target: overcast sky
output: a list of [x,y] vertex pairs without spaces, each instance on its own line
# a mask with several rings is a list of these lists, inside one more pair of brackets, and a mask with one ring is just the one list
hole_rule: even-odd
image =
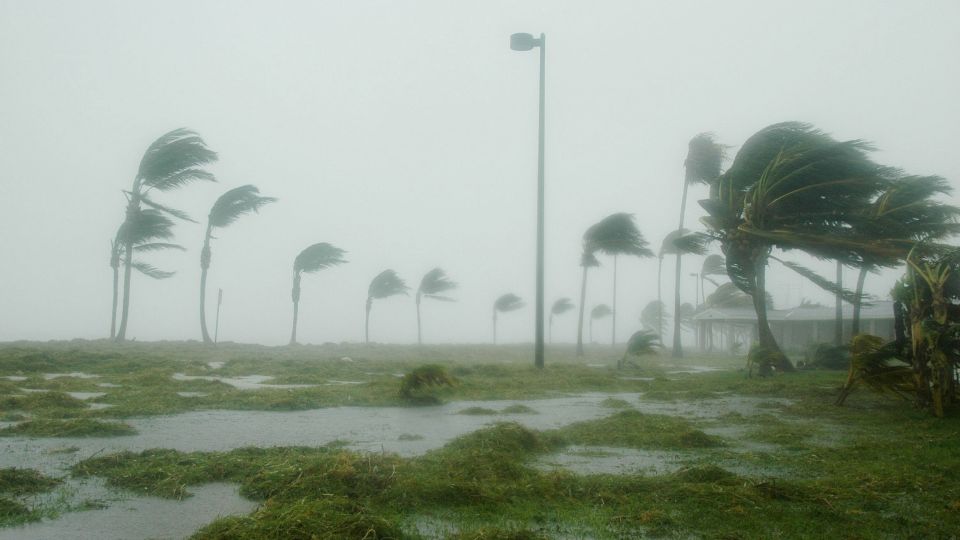
[[[915,173],[960,178],[956,127],[960,118],[960,1],[544,2],[358,1],[351,2],[111,1],[0,0],[0,340],[102,338],[109,333],[111,282],[109,243],[124,215],[123,189],[130,189],[142,152],[156,137],[179,126],[195,129],[219,155],[216,184],[194,185],[156,198],[202,219],[220,192],[251,183],[280,201],[220,232],[214,243],[208,294],[214,306],[217,287],[225,289],[220,339],[278,345],[289,340],[291,265],[301,248],[326,241],[347,250],[348,265],[304,277],[299,332],[301,342],[361,341],[367,283],[382,270],[393,267],[413,288],[428,269],[441,265],[460,286],[457,303],[424,303],[424,337],[427,342],[489,342],[492,301],[512,291],[530,302],[526,309],[502,317],[498,336],[505,341],[532,341],[533,318],[537,127],[537,53],[509,50],[511,32],[547,33],[546,292],[548,304],[562,295],[578,300],[580,236],[589,225],[612,212],[631,212],[653,247],[676,225],[688,139],[709,130],[735,151],[749,135],[769,124],[787,120],[808,121],[840,138],[865,138],[877,144],[876,160]],[[162,282],[134,274],[129,336],[140,340],[199,339],[199,258],[203,225],[178,224],[177,239],[188,251],[143,258],[178,274]],[[618,336],[637,330],[641,308],[656,297],[656,260],[620,260]],[[375,303],[370,338],[405,344],[417,340],[413,300],[400,297]],[[778,308],[798,303],[801,297],[830,302],[828,297],[786,270],[773,269],[768,281]],[[605,259],[589,280],[587,308],[611,301],[612,262]],[[702,258],[684,258],[684,301],[694,302],[694,280]],[[558,319],[553,333],[559,342],[575,339],[576,315]],[[867,279],[867,291],[886,297],[897,272]],[[697,227],[705,187],[691,190],[687,224]],[[664,264],[664,297],[671,297],[673,265]],[[609,340],[608,321],[595,330]]]

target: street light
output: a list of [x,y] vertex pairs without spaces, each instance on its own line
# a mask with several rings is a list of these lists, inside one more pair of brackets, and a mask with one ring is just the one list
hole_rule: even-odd
[[517,51],[527,51],[539,46],[540,52],[539,107],[539,142],[538,165],[537,234],[536,302],[535,339],[535,367],[544,368],[544,125],[545,111],[544,107],[545,85],[545,36],[542,32],[539,38],[535,38],[529,33],[516,33],[511,35],[510,42],[511,49]]

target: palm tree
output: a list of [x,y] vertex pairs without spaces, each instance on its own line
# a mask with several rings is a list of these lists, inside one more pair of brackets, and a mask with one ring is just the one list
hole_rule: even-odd
[[554,316],[561,315],[575,308],[575,306],[569,298],[564,297],[555,301],[551,309],[549,320],[549,340],[552,344],[552,328]]
[[576,357],[584,357],[583,338],[584,313],[586,297],[587,273],[588,269],[592,267],[598,267],[599,263],[590,247],[585,240],[580,265],[582,268],[582,279],[577,332],[577,338]]
[[292,289],[293,315],[292,330],[290,344],[296,344],[299,302],[301,293],[301,279],[303,273],[312,273],[348,262],[342,258],[346,251],[326,243],[316,243],[304,249],[295,259],[293,266],[293,284]]
[[[662,301],[662,289],[661,285],[662,279],[662,266],[665,255],[679,255],[682,243],[678,245],[678,240],[683,237],[689,234],[689,230],[681,228],[670,232],[664,237],[657,255],[658,259],[657,288],[657,300],[661,309],[666,306]],[[657,328],[658,336],[662,341],[663,327],[663,311],[659,316],[660,324]]]
[[205,234],[200,260],[201,273],[200,284],[200,323],[203,342],[211,345],[213,341],[208,334],[205,315],[205,291],[208,271],[211,259],[210,241],[214,238],[213,233],[216,228],[224,228],[232,224],[243,215],[251,213],[257,213],[261,207],[277,200],[271,197],[260,196],[258,188],[252,185],[246,185],[229,190],[221,195],[214,203],[208,215],[208,223]]
[[[132,221],[123,223],[111,243],[110,265],[113,271],[113,283],[110,338],[114,339],[116,335],[116,330],[120,267],[128,237],[132,240],[134,253],[150,252],[170,249],[185,250],[181,245],[159,241],[172,239],[174,235],[172,229],[174,222],[158,211],[150,208],[139,212]],[[165,279],[171,277],[175,273],[158,269],[147,263],[137,260],[132,260],[132,268],[153,279]]]
[[[711,278],[711,276],[726,276],[727,272],[725,258],[719,254],[711,254],[705,258],[700,271],[701,283],[701,290],[703,290],[703,280],[711,282],[715,287],[721,286],[718,282]],[[704,292],[704,298],[706,296]]]
[[[692,138],[688,145],[688,153],[684,163],[685,173],[684,177],[678,231],[683,231],[685,223],[685,208],[688,189],[691,184],[711,184],[720,176],[722,164],[725,156],[725,147],[716,142],[713,135],[709,133],[700,133]],[[683,356],[681,339],[680,314],[680,305],[681,259],[684,252],[677,250],[676,254],[675,272],[674,321],[672,356],[678,358]]]
[[[905,247],[913,242],[929,242],[960,233],[960,225],[956,222],[960,214],[960,208],[937,201],[936,196],[949,196],[952,192],[952,187],[945,179],[935,176],[904,176],[894,180],[884,191],[865,211],[866,219],[861,226],[865,233],[881,237],[901,238],[906,240]],[[863,288],[867,273],[882,267],[892,267],[904,260],[905,256],[889,258],[866,257],[860,265],[853,305],[852,336],[859,333]]]
[[642,330],[636,332],[629,338],[624,356],[618,362],[618,369],[621,369],[628,364],[631,356],[640,356],[655,355],[661,347],[656,333],[650,330]]
[[[151,198],[151,191],[164,192],[179,188],[198,180],[215,181],[215,177],[202,167],[217,160],[217,154],[208,148],[203,140],[195,132],[181,128],[170,132],[160,137],[149,146],[141,160],[137,174],[134,179],[132,189],[124,192],[128,200],[124,223],[134,223],[142,211],[142,205],[177,218],[189,220],[188,216],[181,211],[159,204]],[[122,239],[124,264],[123,299],[120,325],[115,338],[118,342],[125,340],[128,323],[130,298],[131,272],[133,265],[134,237],[129,235]]]
[[497,325],[498,313],[504,313],[517,310],[525,306],[525,304],[520,297],[512,293],[507,293],[497,298],[494,303],[493,308],[493,334],[494,344],[497,344]]
[[370,314],[374,299],[383,299],[391,296],[403,294],[404,295],[408,294],[409,287],[405,283],[397,274],[394,270],[388,268],[373,278],[368,288],[368,296],[366,302],[365,327],[365,343],[369,344],[369,324]]
[[431,270],[424,275],[417,290],[416,295],[417,326],[418,334],[418,344],[422,344],[420,304],[423,297],[436,300],[451,302],[455,301],[453,298],[443,295],[443,293],[456,289],[458,284],[449,279],[445,272],[438,267]]
[[862,209],[874,199],[885,184],[890,171],[871,162],[867,156],[870,146],[859,140],[840,142],[806,124],[789,122],[770,126],[753,135],[742,147],[731,166],[711,188],[711,198],[700,202],[709,215],[703,219],[715,237],[721,241],[730,278],[739,288],[753,297],[758,319],[759,345],[770,354],[778,370],[789,371],[794,367],[780,349],[767,321],[765,272],[772,248],[802,250],[814,256],[856,264],[866,256],[894,255],[901,251],[894,241],[862,233],[857,226],[863,221]]
[[653,300],[646,305],[641,312],[640,319],[643,329],[655,332],[662,328],[662,320],[665,315],[668,316],[662,302],[658,300]]
[[616,342],[617,259],[619,255],[631,255],[639,257],[654,257],[653,252],[647,248],[648,244],[642,234],[637,228],[632,214],[624,213],[615,213],[601,220],[589,228],[584,235],[584,243],[592,254],[598,252],[613,256],[614,260],[613,293],[611,313],[613,321],[612,326],[612,345]]
[[593,333],[593,321],[599,319],[607,317],[613,314],[613,310],[605,304],[600,304],[591,309],[591,316],[589,329],[590,335],[590,342],[594,344]]

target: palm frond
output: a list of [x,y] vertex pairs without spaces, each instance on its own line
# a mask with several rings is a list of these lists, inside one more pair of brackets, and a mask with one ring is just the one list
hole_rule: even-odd
[[260,208],[277,200],[277,198],[260,196],[258,188],[252,185],[245,185],[227,191],[218,198],[212,207],[208,216],[209,224],[213,227],[225,227],[231,224],[243,215],[258,212]]
[[612,314],[612,309],[608,305],[604,304],[599,304],[591,310],[591,319],[599,319],[607,317]]
[[182,251],[186,251],[186,248],[178,244],[154,242],[155,243],[138,244],[134,245],[134,252],[150,252],[170,249]]
[[722,255],[716,254],[712,254],[707,256],[702,265],[701,272],[700,272],[702,276],[722,275],[726,275],[726,264],[725,259]]
[[157,139],[149,146],[140,163],[137,178],[145,187],[165,191],[179,187],[195,180],[215,180],[212,174],[199,168],[217,160],[217,154],[208,148],[202,138],[191,130],[180,128],[167,133]]
[[632,214],[624,213],[615,213],[605,218],[588,228],[583,237],[585,252],[600,252],[610,255],[632,255],[640,257],[652,257],[653,253],[648,248],[648,243],[636,226]]
[[688,153],[685,163],[685,182],[693,184],[701,183],[708,184],[713,182],[720,176],[722,164],[726,153],[726,146],[717,143],[713,134],[709,133],[700,133],[691,139],[688,146]]
[[[754,308],[753,298],[738,288],[732,283],[723,283],[712,293],[705,298],[704,305],[709,308],[727,309],[750,308]],[[766,304],[769,309],[773,304],[772,296],[768,291],[766,294]]]
[[375,299],[380,299],[402,294],[407,295],[409,288],[393,269],[388,269],[375,276],[369,285],[368,290],[368,298]]
[[345,251],[328,243],[316,243],[304,249],[295,259],[293,267],[294,273],[298,274],[302,272],[311,273],[347,262],[343,257]]
[[661,317],[668,319],[670,315],[666,308],[666,305],[662,301],[652,300],[643,309],[640,316],[641,323],[645,329],[656,332],[661,326]]
[[[791,261],[786,261],[770,255],[770,258],[778,262],[802,276],[820,288],[830,293],[835,295],[839,293],[844,301],[852,304],[856,302],[858,298],[856,292],[838,286],[836,282],[830,280],[824,277],[812,270],[798,263]],[[864,295],[864,299],[861,299],[861,305],[868,306],[872,304],[868,301],[868,295]]]
[[570,298],[563,297],[559,299],[554,302],[551,308],[551,314],[556,315],[561,315],[575,308],[575,306],[572,302]]
[[423,297],[435,300],[447,302],[455,302],[458,301],[454,298],[447,296],[431,294],[424,294]]
[[171,215],[179,219],[193,223],[198,223],[189,216],[186,212],[163,205],[154,201],[147,196],[143,196],[140,200],[142,204],[157,210]]
[[494,310],[498,312],[507,312],[517,310],[525,306],[525,304],[520,297],[512,293],[507,293],[497,298],[494,303]]
[[169,271],[165,271],[158,269],[150,264],[138,261],[132,261],[131,267],[143,274],[154,279],[166,279],[175,275],[175,272]]
[[625,357],[630,356],[643,356],[656,354],[662,346],[656,333],[649,330],[641,330],[632,334],[627,343]]
[[135,245],[146,244],[158,240],[167,240],[173,238],[174,234],[172,230],[174,223],[159,211],[151,209],[146,209],[138,211],[125,220],[119,229],[117,235],[117,242],[122,245],[129,242]]
[[427,272],[421,280],[418,292],[426,297],[444,301],[454,301],[454,299],[441,295],[441,293],[457,289],[459,285],[450,279],[442,268],[436,267]]
[[581,256],[581,260],[580,265],[585,268],[595,267],[599,267],[600,263],[593,252],[589,251],[585,249]]

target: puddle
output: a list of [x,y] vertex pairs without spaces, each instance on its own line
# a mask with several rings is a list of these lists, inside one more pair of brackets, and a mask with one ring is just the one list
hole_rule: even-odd
[[177,395],[187,398],[201,397],[205,397],[209,395],[208,393],[202,392],[184,391],[180,391],[182,392],[177,392]]
[[47,520],[27,525],[0,529],[0,540],[45,540],[55,538],[68,538],[76,540],[128,540],[151,539],[181,539],[189,536],[201,527],[222,516],[246,514],[254,510],[258,504],[240,497],[237,485],[220,483],[189,487],[194,496],[180,501],[150,497],[143,497],[105,489],[98,479],[90,479],[80,485],[71,481],[76,492],[70,495],[70,499],[78,499],[77,504],[85,500],[108,504],[107,508],[99,508],[67,513],[54,520]]
[[23,388],[19,388],[20,391],[30,393],[38,393],[49,392],[49,390],[45,389],[35,389]]
[[81,400],[85,400],[98,398],[106,395],[106,392],[64,392],[68,395],[76,399]]
[[48,373],[43,375],[44,380],[51,380],[64,377],[70,377],[75,378],[86,379],[99,378],[99,375],[83,373],[84,372],[73,372],[69,373]]
[[207,365],[209,369],[214,370],[222,368],[225,364],[225,362],[223,361],[211,361],[206,364]]
[[176,373],[172,375],[173,380],[182,381],[200,380],[221,382],[242,390],[275,389],[281,389],[304,388],[316,386],[317,385],[289,384],[265,384],[265,382],[273,379],[275,377],[262,375],[252,375],[233,377],[203,376],[191,376],[180,373]]
[[122,385],[111,383],[98,383],[97,385],[98,387],[107,388],[120,388],[123,386]]
[[653,377],[649,377],[629,376],[621,376],[616,378],[621,380],[636,381],[644,381],[646,382],[653,381],[656,379]]
[[16,376],[10,375],[12,376],[6,376],[0,377],[1,378],[9,380],[9,381],[18,382],[26,381],[29,378],[25,376]]
[[534,466],[542,470],[563,469],[579,474],[628,474],[661,475],[677,471],[684,466],[683,461],[690,459],[691,455],[674,451],[628,449],[624,448],[584,446],[570,446],[562,451],[544,457],[535,462]]
[[688,366],[684,367],[684,369],[668,371],[667,374],[696,374],[719,371],[729,371],[728,369],[724,368],[708,366],[695,366]]
[[328,385],[356,385],[365,384],[370,381],[357,381],[335,380],[327,380]]

